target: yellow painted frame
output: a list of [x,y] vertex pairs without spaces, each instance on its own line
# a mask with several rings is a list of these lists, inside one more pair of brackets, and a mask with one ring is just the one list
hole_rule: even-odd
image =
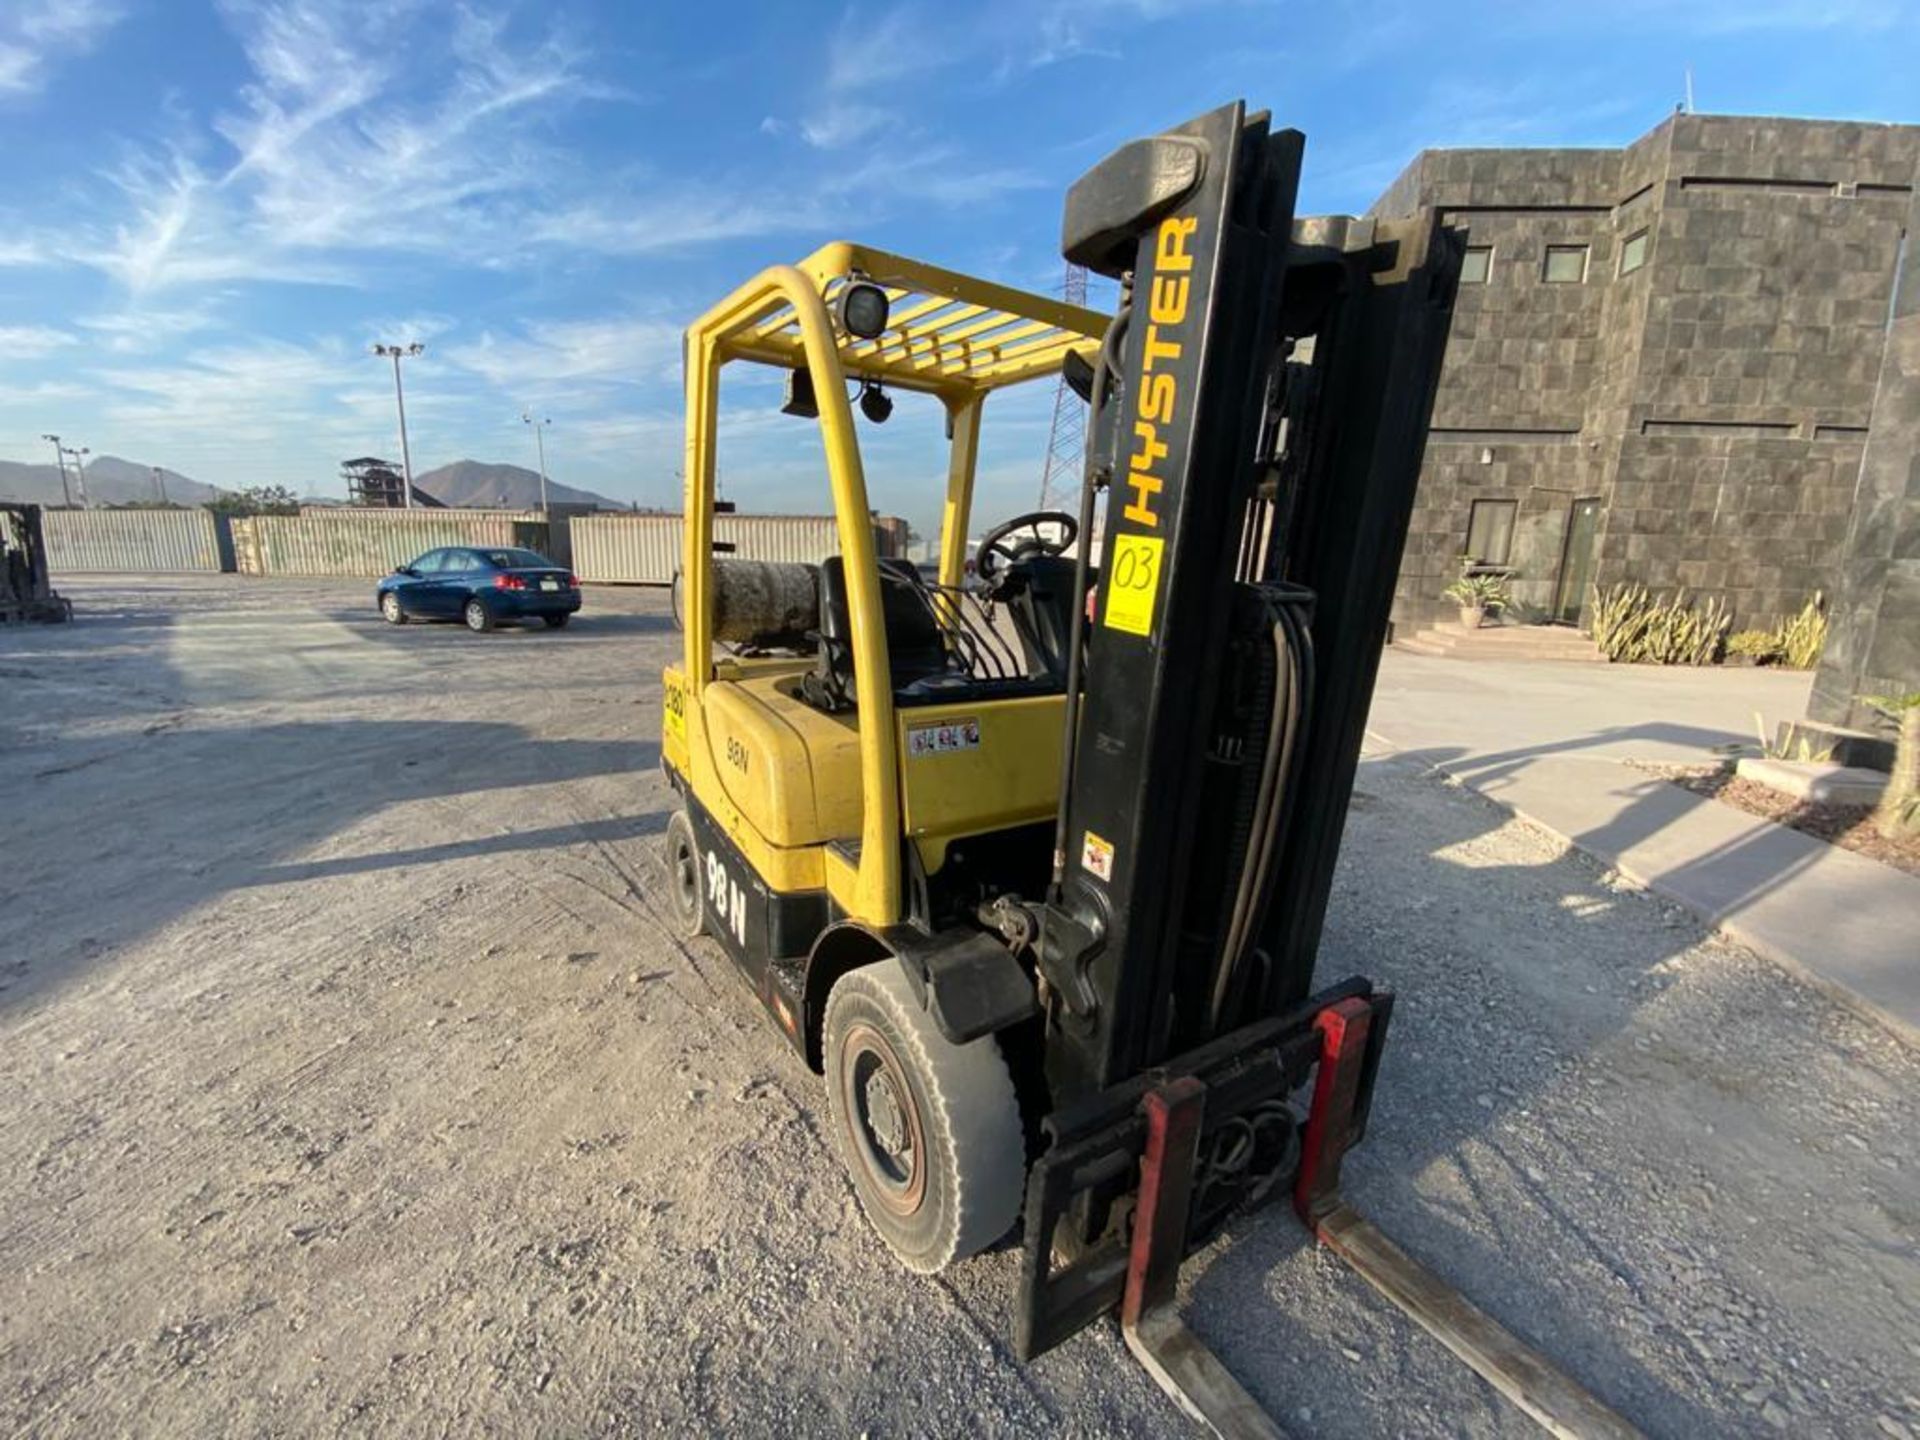
[[[677,677],[696,716],[704,688],[715,680],[709,594],[720,373],[728,362],[745,359],[808,372],[812,381],[848,588],[863,791],[858,867],[847,877],[844,857],[833,856],[829,886],[852,917],[884,926],[902,918],[900,749],[882,615],[877,562],[864,471],[846,387],[849,376],[937,394],[945,407],[952,436],[943,512],[939,572],[943,585],[962,583],[983,405],[990,390],[1058,373],[1069,352],[1089,353],[1104,330],[1105,318],[1096,312],[848,242],[832,242],[794,265],[770,266],[696,319],[685,334],[686,446],[682,573],[685,659]],[[834,327],[828,301],[854,276],[881,284],[895,303],[888,331],[873,341],[842,335]],[[701,744],[684,752],[702,800],[720,789],[701,721]]]

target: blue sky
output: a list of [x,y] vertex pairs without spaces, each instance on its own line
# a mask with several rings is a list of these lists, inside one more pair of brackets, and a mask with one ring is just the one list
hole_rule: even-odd
[[[1063,187],[1115,144],[1240,95],[1308,133],[1305,210],[1361,210],[1423,145],[1620,144],[1656,124],[1677,102],[1690,64],[1698,109],[1920,121],[1920,7],[1888,0],[1594,0],[1590,4],[1184,3],[1174,0],[944,4],[427,3],[422,0],[0,0],[0,459],[50,460],[41,432],[229,486],[267,482],[336,495],[342,457],[397,452],[389,372],[366,352],[374,338],[424,341],[407,377],[415,469],[463,457],[533,464],[523,407],[548,414],[554,477],[640,503],[675,504],[680,447],[678,341],[685,321],[750,271],[842,235],[1043,290],[1058,286],[1058,214]],[[748,509],[820,509],[825,490],[810,427],[771,414],[776,392],[745,378],[732,386],[722,457],[727,492]],[[1033,387],[990,404],[983,487],[988,511],[1021,509],[1036,494],[1051,397]],[[876,504],[925,521],[940,466],[936,414],[908,400],[883,433],[867,430]]]

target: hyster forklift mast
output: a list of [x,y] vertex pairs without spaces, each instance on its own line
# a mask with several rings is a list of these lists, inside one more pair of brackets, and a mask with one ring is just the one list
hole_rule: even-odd
[[[1107,492],[1104,550],[1093,604],[1076,621],[1066,734],[1052,889],[1038,910],[1037,966],[1048,1008],[1046,1149],[1030,1175],[1020,1352],[1038,1354],[1118,1302],[1129,1343],[1171,1394],[1222,1431],[1264,1434],[1257,1408],[1172,1316],[1178,1264],[1236,1210],[1284,1187],[1315,1232],[1540,1420],[1584,1434],[1627,1434],[1618,1419],[1405,1256],[1340,1201],[1339,1159],[1363,1134],[1393,998],[1357,977],[1312,995],[1315,960],[1443,352],[1461,252],[1432,212],[1401,220],[1295,219],[1302,139],[1232,105],[1116,152],[1072,187],[1063,224],[1066,258],[1120,281],[1121,302],[1087,386],[1093,406],[1080,528],[1086,533],[1097,490]],[[1311,1084],[1304,1124],[1288,1100]]]

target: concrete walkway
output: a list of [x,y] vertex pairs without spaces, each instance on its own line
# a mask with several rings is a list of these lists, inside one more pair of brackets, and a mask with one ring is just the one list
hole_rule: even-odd
[[1622,763],[1630,759],[1677,763],[1722,759],[1731,745],[1756,743],[1755,711],[1767,725],[1803,714],[1810,676],[1779,672],[1431,659],[1387,650],[1368,726],[1372,743],[1443,770],[1477,792],[1567,840],[1920,1045],[1920,879],[1682,789]]

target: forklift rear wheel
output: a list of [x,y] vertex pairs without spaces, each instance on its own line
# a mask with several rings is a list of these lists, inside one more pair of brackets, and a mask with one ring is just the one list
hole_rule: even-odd
[[868,1219],[904,1265],[916,1273],[930,1273],[984,1249],[1006,1234],[1020,1215],[1025,1181],[1025,1146],[1021,1116],[1007,1066],[992,1035],[959,1046],[946,1039],[916,998],[898,964],[889,959],[847,973],[831,991],[824,1023],[824,1059],[833,1134]]
[[670,816],[665,837],[665,856],[668,873],[670,902],[675,933],[684,939],[694,939],[706,933],[702,880],[699,854],[690,820],[682,809]]

